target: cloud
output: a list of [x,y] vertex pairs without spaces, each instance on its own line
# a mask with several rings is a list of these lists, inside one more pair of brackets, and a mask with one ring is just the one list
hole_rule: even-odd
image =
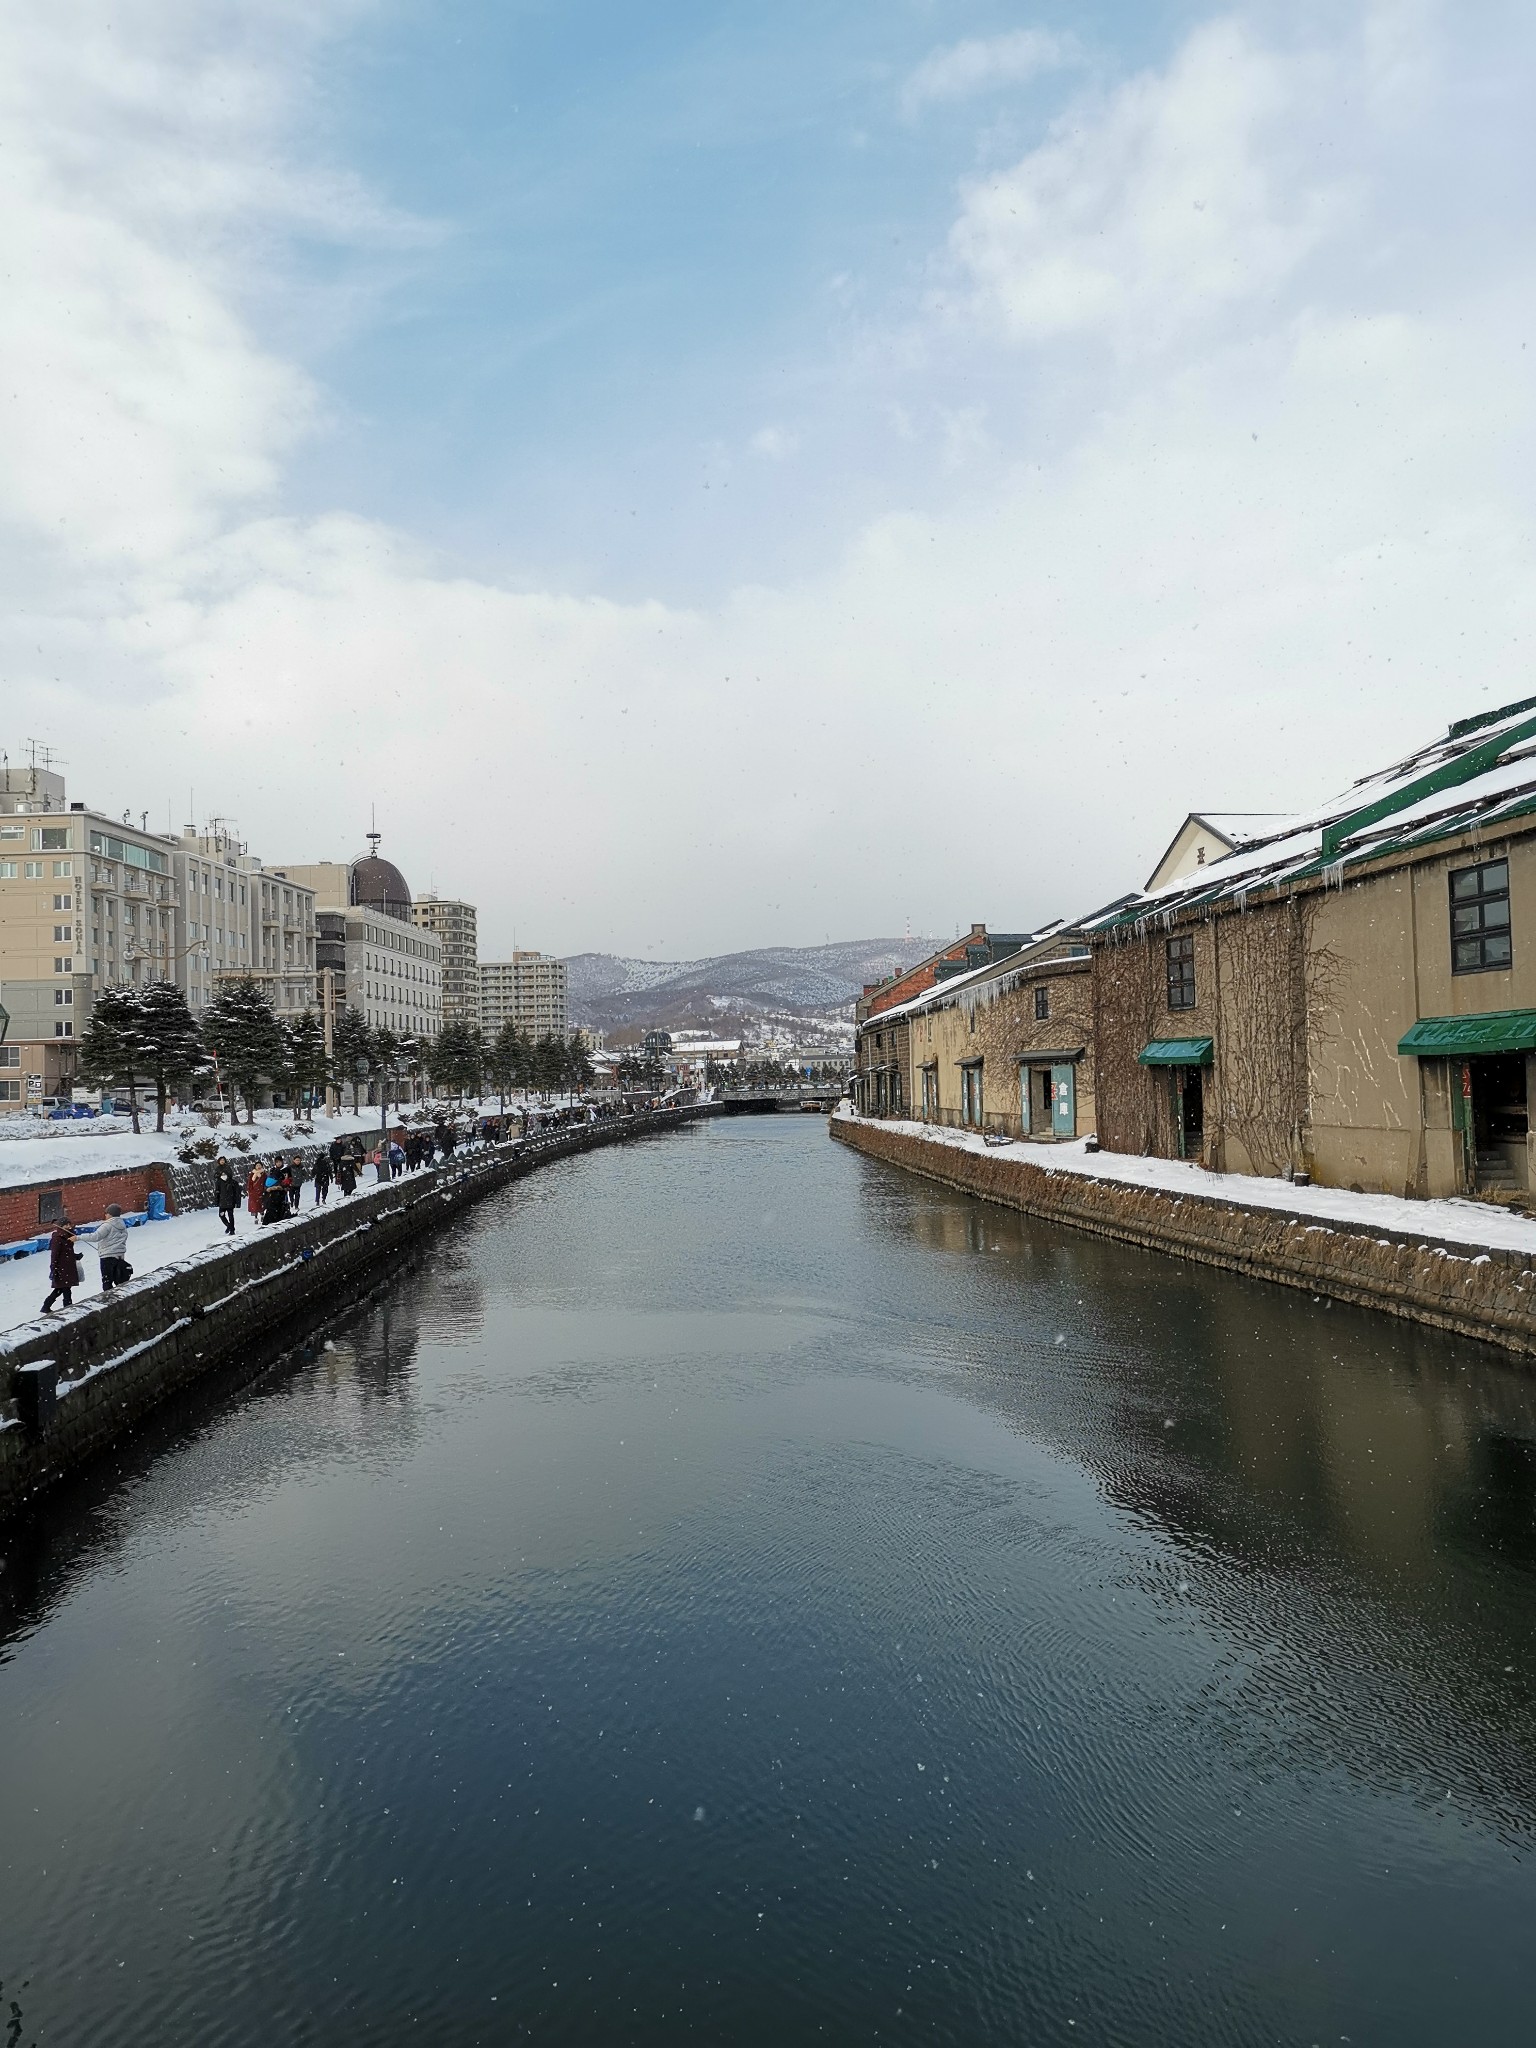
[[967,39],[930,53],[907,78],[901,94],[902,109],[911,116],[932,105],[958,102],[986,92],[1027,83],[1043,73],[1080,61],[1080,52],[1073,37],[1037,28],[1025,28],[989,38]]
[[[314,34],[352,19],[248,4],[228,70],[232,129],[174,111],[216,72],[202,10],[139,1],[126,80],[82,12],[4,30],[32,82],[6,103],[7,378],[0,460],[0,677],[8,745],[34,733],[66,746],[73,793],[113,808],[183,801],[190,782],[274,860],[354,852],[371,802],[405,871],[479,896],[487,952],[511,941],[691,956],[735,944],[983,917],[1008,926],[1087,905],[1137,881],[1187,808],[1270,808],[1310,801],[1454,715],[1520,694],[1535,630],[1536,434],[1524,341],[1536,323],[1524,206],[1532,144],[1517,85],[1531,33],[1439,36],[1435,15],[1381,9],[1319,44],[1267,39],[1247,18],[1208,23],[1138,76],[1072,96],[1038,150],[961,192],[935,265],[946,303],[883,350],[899,367],[869,398],[902,467],[867,477],[868,515],[808,573],[684,603],[616,600],[477,575],[350,504],[304,517],[289,503],[288,465],[327,397],[261,329],[299,215],[360,241],[411,232],[338,170],[309,175],[294,136]],[[774,518],[811,517],[827,473],[820,430],[797,396],[798,459],[775,479]],[[747,420],[730,445],[787,455],[788,429]]]
[[1277,51],[1237,20],[1222,20],[1195,31],[1166,70],[1133,77],[1101,102],[1081,101],[1057,119],[1048,140],[1011,168],[969,183],[949,247],[981,305],[1016,339],[1042,341],[1079,333],[1098,333],[1131,348],[1156,342],[1235,303],[1276,291],[1324,238],[1344,231],[1356,196],[1333,131],[1344,114],[1341,71],[1360,81],[1344,52]]
[[774,461],[784,461],[794,454],[799,446],[799,435],[779,425],[769,424],[756,431],[751,438],[750,446],[754,452]]

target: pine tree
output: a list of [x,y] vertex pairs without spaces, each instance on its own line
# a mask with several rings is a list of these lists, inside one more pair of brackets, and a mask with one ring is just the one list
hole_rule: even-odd
[[561,1039],[551,1032],[540,1037],[533,1049],[533,1076],[542,1093],[548,1094],[559,1089],[563,1083],[565,1072],[566,1049]]
[[486,1071],[492,1083],[499,1091],[501,1113],[505,1115],[507,1091],[517,1085],[522,1057],[520,1035],[515,1024],[509,1021],[502,1026],[496,1037],[486,1048]]
[[478,1087],[485,1060],[484,1046],[478,1029],[458,1019],[452,1019],[445,1023],[431,1049],[429,1067],[435,1088],[462,1097],[467,1090]]
[[247,1104],[247,1123],[253,1123],[257,1092],[263,1081],[277,1078],[286,1054],[283,1033],[265,991],[257,980],[248,976],[227,982],[203,1013],[201,1024],[203,1041],[233,1090],[237,1087]]
[[366,1018],[355,1007],[348,1005],[337,1014],[333,1026],[333,1065],[337,1078],[352,1082],[355,1112],[359,1109],[360,1082],[372,1072],[375,1061],[374,1037]]
[[330,1078],[330,1060],[325,1048],[323,1021],[311,1010],[306,1010],[301,1016],[282,1020],[283,1056],[280,1070],[284,1082],[293,1092],[296,1106],[302,1106],[307,1092],[312,1103],[321,1096]]
[[126,993],[138,996],[143,1070],[155,1088],[157,1105],[157,1132],[163,1132],[169,1094],[207,1069],[208,1062],[200,1036],[181,989],[172,982],[160,981]]
[[584,1034],[578,1030],[571,1035],[566,1048],[566,1070],[565,1077],[568,1089],[573,1093],[583,1090],[591,1084],[593,1077],[593,1070]]
[[148,1056],[142,1030],[142,1009],[139,990],[114,985],[104,988],[96,998],[89,1022],[80,1042],[79,1070],[83,1079],[95,1086],[123,1086],[128,1092],[133,1131],[140,1132],[137,1077],[148,1071]]

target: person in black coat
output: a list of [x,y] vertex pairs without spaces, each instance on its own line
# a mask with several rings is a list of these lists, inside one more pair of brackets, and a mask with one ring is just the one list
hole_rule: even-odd
[[350,1150],[343,1149],[336,1167],[336,1181],[342,1196],[352,1196],[356,1187],[356,1165]]
[[329,1153],[323,1150],[316,1154],[313,1171],[316,1205],[324,1205],[328,1198],[332,1176],[332,1165]]
[[217,1210],[227,1234],[235,1234],[235,1212],[243,1198],[244,1191],[240,1180],[225,1157],[221,1155],[217,1161],[214,1192]]
[[66,1218],[59,1221],[51,1232],[49,1248],[50,1274],[50,1291],[43,1305],[43,1314],[52,1313],[54,1301],[62,1295],[64,1308],[72,1307],[72,1291],[82,1277],[75,1247],[74,1224]]

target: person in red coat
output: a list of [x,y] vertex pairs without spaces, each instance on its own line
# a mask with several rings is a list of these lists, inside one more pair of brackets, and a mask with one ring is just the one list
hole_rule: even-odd
[[43,1305],[43,1314],[52,1313],[54,1302],[62,1295],[64,1308],[72,1307],[72,1289],[80,1283],[81,1276],[76,1255],[74,1225],[66,1218],[56,1224],[50,1238],[49,1248],[50,1270],[50,1291]]
[[258,1220],[262,1217],[264,1202],[265,1171],[262,1166],[257,1165],[252,1168],[247,1181],[247,1208],[253,1218]]

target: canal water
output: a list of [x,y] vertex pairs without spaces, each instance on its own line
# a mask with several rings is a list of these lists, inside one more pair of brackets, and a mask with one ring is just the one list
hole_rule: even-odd
[[1476,1345],[1029,1222],[848,1153],[809,1116],[730,1120],[560,1163],[486,1203],[345,1331],[243,1390],[171,1418],[0,1539],[0,2019],[12,2044],[670,2043],[1451,2044],[1529,2041],[1536,1888],[1536,1382]]

